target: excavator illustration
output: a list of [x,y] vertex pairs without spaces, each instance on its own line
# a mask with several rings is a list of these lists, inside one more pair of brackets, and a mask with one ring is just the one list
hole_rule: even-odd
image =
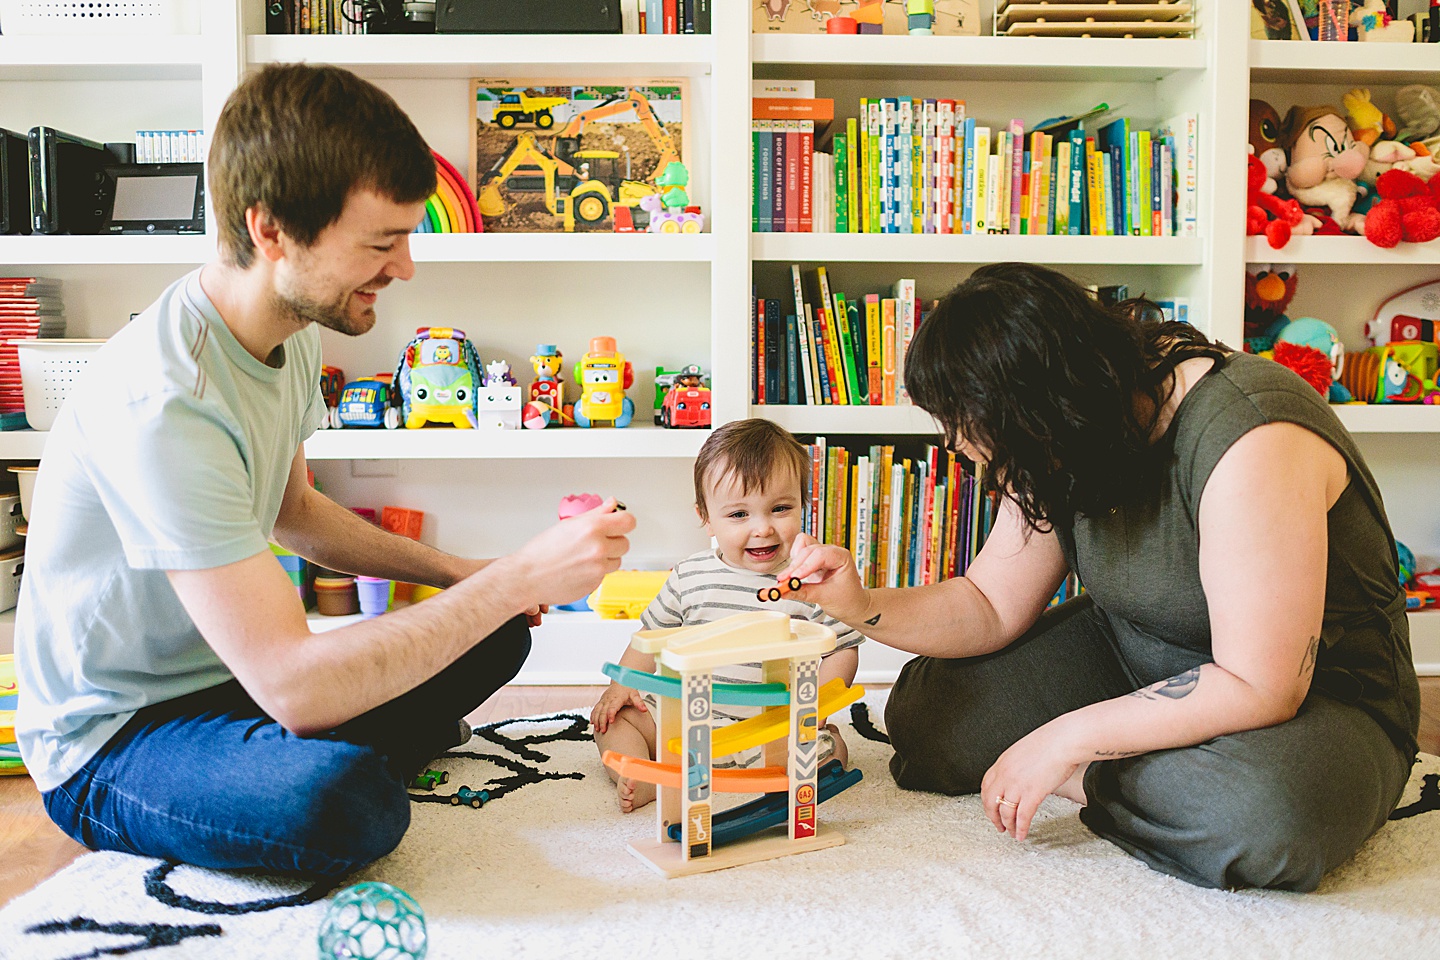
[[[678,158],[674,141],[656,116],[647,98],[635,88],[627,88],[624,93],[574,115],[548,144],[529,131],[522,132],[480,179],[477,204],[483,216],[498,217],[508,209],[506,194],[542,194],[547,211],[563,219],[565,232],[574,232],[577,223],[591,227],[606,222],[615,206],[638,207],[642,198],[658,192],[653,180]],[[632,110],[658,151],[660,159],[644,180],[632,179],[630,158],[609,150],[580,150],[581,135],[589,124]]]

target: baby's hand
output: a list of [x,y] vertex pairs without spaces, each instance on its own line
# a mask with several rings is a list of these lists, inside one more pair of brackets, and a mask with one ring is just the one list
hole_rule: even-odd
[[591,723],[596,733],[604,733],[620,710],[627,706],[632,706],[643,712],[648,711],[640,692],[612,681],[592,710]]

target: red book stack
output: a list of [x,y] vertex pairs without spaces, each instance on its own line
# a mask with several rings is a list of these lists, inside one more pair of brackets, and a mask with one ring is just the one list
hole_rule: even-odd
[[12,340],[64,337],[65,321],[61,302],[59,281],[33,277],[0,277],[0,430],[21,429],[26,427],[21,377],[17,349]]

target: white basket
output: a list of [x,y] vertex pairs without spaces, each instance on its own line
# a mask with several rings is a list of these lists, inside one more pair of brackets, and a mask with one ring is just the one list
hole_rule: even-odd
[[106,341],[95,339],[22,339],[9,341],[17,347],[26,419],[33,430],[49,430],[66,398],[96,352]]
[[199,32],[198,5],[190,0],[0,0],[0,34],[16,36],[25,35],[155,35],[192,34]]
[[17,606],[21,578],[24,564],[23,550],[15,549],[0,556],[0,612],[7,611]]
[[0,495],[0,551],[8,550],[21,542],[21,535],[17,531],[18,527],[24,522],[18,494]]

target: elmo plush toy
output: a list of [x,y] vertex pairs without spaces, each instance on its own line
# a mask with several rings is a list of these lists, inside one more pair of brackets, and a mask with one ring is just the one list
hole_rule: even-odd
[[[1289,321],[1285,313],[1296,292],[1297,274],[1295,265],[1260,263],[1247,265],[1245,284],[1244,330],[1247,352],[1258,352],[1271,347],[1275,330]],[[1257,344],[1250,341],[1264,339],[1268,336],[1268,342]]]
[[1364,234],[1374,244],[1383,248],[1395,247],[1401,239],[1410,242],[1427,242],[1440,236],[1440,175],[1433,176],[1428,185],[1418,176],[1406,170],[1392,169],[1380,175],[1376,182],[1376,191],[1379,198],[1371,207],[1365,221]]

